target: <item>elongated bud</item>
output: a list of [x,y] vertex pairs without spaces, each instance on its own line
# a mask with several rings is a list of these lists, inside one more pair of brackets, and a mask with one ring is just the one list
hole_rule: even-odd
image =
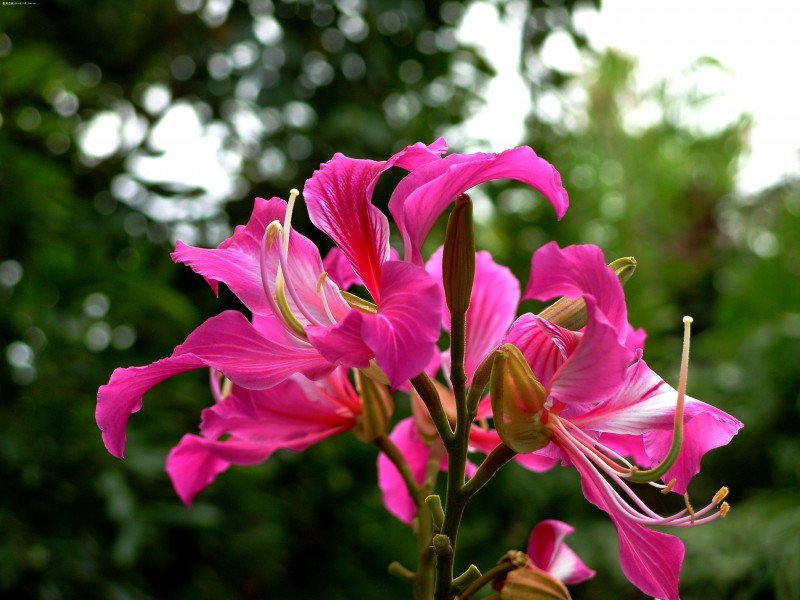
[[442,275],[446,301],[449,311],[457,313],[465,313],[470,303],[471,294],[475,272],[475,252],[473,214],[473,205],[468,195],[463,194],[457,198],[447,224],[443,252]]
[[563,583],[545,571],[524,567],[508,573],[500,593],[501,600],[570,600],[571,596]]
[[[579,330],[586,325],[587,317],[585,302],[581,299],[560,298],[539,313],[539,316],[559,326],[575,331]],[[635,271],[637,263],[634,257],[623,257],[609,263],[608,267],[614,271],[623,285],[628,281]]]
[[490,385],[495,427],[500,437],[507,446],[518,453],[529,453],[548,445],[551,435],[549,429],[540,421],[546,398],[544,389],[538,381],[520,350],[511,344],[505,344],[496,351]]
[[366,443],[370,443],[386,431],[394,409],[393,399],[386,386],[379,383],[359,371],[356,371],[356,387],[362,402],[362,413],[358,418],[354,433],[359,440]]

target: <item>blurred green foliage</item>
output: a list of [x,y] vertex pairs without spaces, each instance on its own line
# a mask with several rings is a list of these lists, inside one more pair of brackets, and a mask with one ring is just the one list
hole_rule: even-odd
[[[381,1],[294,2],[197,0],[82,3],[65,1],[0,7],[0,343],[4,352],[0,375],[0,595],[17,598],[405,598],[408,590],[384,573],[389,561],[414,562],[411,533],[384,512],[375,484],[375,453],[347,435],[297,454],[280,453],[263,466],[226,472],[188,511],[174,496],[162,465],[166,453],[184,432],[196,430],[200,409],[211,400],[202,374],[185,375],[148,393],[144,410],[132,418],[125,462],[106,454],[93,420],[95,392],[117,365],[144,364],[166,355],[204,318],[237,302],[225,289],[217,300],[200,279],[169,261],[170,239],[179,233],[211,245],[249,214],[252,196],[286,195],[335,151],[381,159],[408,142],[433,139],[447,125],[462,122],[475,105],[491,71],[476,51],[460,46],[453,32],[465,7],[459,2]],[[698,500],[729,484],[733,508],[727,520],[681,533],[688,547],[681,588],[686,598],[795,598],[800,596],[800,469],[797,461],[800,376],[793,363],[800,354],[800,186],[790,181],[752,197],[737,196],[733,185],[750,124],[745,118],[715,133],[699,130],[682,119],[703,101],[659,88],[643,99],[632,92],[630,61],[608,54],[595,57],[596,68],[576,79],[551,71],[531,82],[533,98],[577,85],[587,92],[586,116],[567,114],[558,122],[531,115],[528,143],[557,166],[571,195],[571,210],[559,224],[544,204],[518,186],[488,185],[477,195],[485,218],[476,239],[526,282],[531,251],[545,241],[599,243],[609,258],[634,254],[641,265],[626,288],[631,323],[648,329],[647,361],[670,381],[676,381],[681,314],[693,314],[696,324],[689,392],[738,416],[747,426],[729,447],[710,453],[692,491]],[[575,598],[641,598],[620,573],[612,524],[582,498],[576,474],[564,468],[539,476],[510,465],[470,504],[459,557],[487,569],[507,548],[524,548],[531,525],[543,518],[560,518],[577,526],[570,543],[599,574],[596,579],[572,590]],[[229,164],[230,190],[222,195],[184,181],[144,177],[136,161],[161,156],[151,133],[176,105],[190,106],[204,132],[218,132],[220,163]],[[554,27],[571,31],[579,47],[586,44],[570,23],[577,2],[528,2],[523,54],[532,57]],[[115,119],[117,133],[103,156],[87,154],[78,141],[101,116]],[[659,118],[633,128],[625,119],[628,110],[646,102],[660,107]],[[181,209],[166,215],[163,203]]]

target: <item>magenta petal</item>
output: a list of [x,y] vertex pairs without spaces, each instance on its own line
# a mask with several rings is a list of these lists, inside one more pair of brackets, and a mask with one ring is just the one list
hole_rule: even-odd
[[363,337],[363,323],[366,315],[356,310],[352,310],[342,321],[331,327],[310,327],[306,329],[306,334],[310,342],[319,353],[332,363],[355,368],[368,368],[370,360],[374,357],[374,351],[365,344]]
[[402,180],[393,193],[388,206],[398,225],[404,240],[404,258],[417,264],[423,264],[420,249],[426,236],[439,216],[458,195],[481,183],[498,179],[513,179],[530,185],[542,193],[555,209],[558,217],[562,217],[568,206],[568,196],[562,185],[560,176],[552,165],[539,157],[528,147],[518,147],[499,154],[453,154],[441,160],[428,163],[415,170]]
[[533,299],[546,301],[563,296],[574,298],[593,296],[596,306],[624,340],[628,328],[626,304],[621,284],[618,278],[607,265],[602,252],[596,245],[574,245],[562,249],[553,241],[536,250],[532,258],[530,281],[523,297],[524,300]]
[[[705,452],[727,444],[743,425],[742,423],[730,415],[714,407],[698,401],[687,403],[683,445],[674,466],[662,477],[664,481],[676,480],[672,490],[678,493],[685,493],[692,477],[700,471],[700,464]],[[672,432],[652,430],[644,434],[645,446],[649,455],[656,463],[666,456],[672,441]]]
[[278,198],[267,200],[257,198],[249,221],[246,226],[237,227],[232,237],[228,238],[216,249],[195,248],[179,241],[172,255],[174,261],[188,265],[196,272],[204,276],[216,293],[218,281],[224,283],[253,313],[268,314],[272,312],[265,296],[260,269],[260,249],[265,230],[269,223],[276,220],[283,222],[286,209],[286,202]]
[[593,577],[596,573],[587,567],[574,551],[566,545],[564,541],[567,536],[574,532],[574,528],[566,523],[556,520],[545,520],[536,525],[531,534],[526,552],[536,566],[568,585],[575,585]]
[[371,197],[378,178],[385,170],[395,165],[407,168],[414,168],[428,161],[437,160],[441,150],[438,145],[430,149],[422,144],[416,144],[405,149],[385,162],[350,158],[338,153],[329,161],[321,166],[306,183],[303,194],[307,204],[311,221],[334,241],[350,262],[354,270],[377,302],[379,302],[380,274],[381,264],[389,259],[389,229],[387,217],[372,204]]
[[[466,333],[465,368],[468,384],[481,361],[498,346],[514,319],[520,296],[519,282],[509,269],[494,262],[490,254],[485,251],[476,252],[475,277],[469,307],[466,316]],[[445,302],[442,280],[442,250],[441,246],[431,257],[426,264],[426,269],[437,283],[442,294],[442,325],[448,332],[450,328],[450,314]]]
[[107,384],[98,389],[96,412],[96,422],[102,433],[103,444],[111,454],[119,458],[123,458],[126,436],[126,427],[130,414],[140,410],[144,393],[157,384],[177,374],[207,366],[201,359],[193,355],[173,356],[140,367],[116,368]]
[[191,334],[184,343],[175,349],[174,355],[195,355],[207,365],[221,372],[236,384],[252,389],[262,389],[270,387],[296,373],[301,373],[313,379],[329,373],[335,367],[314,348],[298,341],[287,334],[282,338],[266,338],[239,311],[227,311],[207,320]]
[[363,314],[362,330],[364,342],[374,351],[377,364],[386,374],[394,390],[406,380],[419,374],[427,367],[435,350],[441,331],[441,296],[437,285],[425,270],[409,263],[394,261],[385,262],[382,270],[381,295],[382,301],[375,315]]
[[[384,504],[389,512],[404,523],[410,524],[417,511],[416,503],[411,497],[401,475],[392,462],[382,452],[378,458],[378,481],[382,494]],[[421,485],[424,481],[426,466],[431,449],[419,438],[412,418],[406,418],[398,423],[389,437],[400,450],[408,464],[415,481]]]
[[580,474],[582,487],[585,497],[599,508],[607,513],[616,527],[618,535],[620,561],[623,572],[630,581],[646,595],[664,600],[679,600],[678,584],[680,571],[684,556],[684,547],[682,542],[676,537],[651,530],[629,519],[608,500],[601,481],[602,476],[590,465],[585,457],[572,457],[574,465]]
[[218,474],[226,470],[231,464],[248,465],[257,464],[267,459],[275,449],[264,445],[230,440],[218,442],[187,433],[167,456],[166,469],[177,495],[187,506],[191,506],[195,496],[213,482]]
[[323,261],[323,266],[329,277],[337,284],[340,289],[345,290],[352,286],[360,283],[360,279],[345,255],[338,247],[334,246],[330,250]]

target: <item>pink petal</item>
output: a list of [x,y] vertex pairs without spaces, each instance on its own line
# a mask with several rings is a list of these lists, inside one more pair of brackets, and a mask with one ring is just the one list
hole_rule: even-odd
[[387,217],[372,205],[371,197],[379,176],[390,167],[396,165],[405,168],[414,168],[428,161],[438,160],[442,145],[438,143],[429,147],[419,144],[406,148],[386,161],[376,161],[361,159],[352,159],[338,153],[329,161],[321,166],[306,183],[303,194],[307,204],[311,221],[334,241],[350,262],[354,270],[376,301],[380,303],[380,268],[382,263],[389,259],[389,230]]
[[286,268],[281,267],[281,260],[283,256],[283,238],[276,240],[260,254],[262,278],[265,278],[272,296],[276,297],[276,280],[280,269],[285,280],[285,293],[289,309],[303,326],[311,324],[330,324],[332,316],[334,321],[343,318],[350,310],[338,287],[332,280],[325,278],[321,281],[321,277],[324,271],[318,248],[307,238],[295,230],[291,230],[289,236],[288,257],[283,261]]
[[624,574],[636,587],[649,596],[666,600],[679,600],[678,584],[680,571],[684,555],[684,544],[676,537],[651,530],[629,519],[607,499],[606,493],[600,481],[601,476],[585,457],[572,457],[574,465],[580,474],[583,493],[588,500],[609,515],[617,530],[619,542],[620,563]]
[[[278,449],[302,451],[311,445],[352,428],[360,412],[360,403],[344,372],[339,370],[315,383],[299,375],[266,390],[254,391],[235,386],[230,396],[204,411],[201,429],[204,437],[186,435],[170,453],[167,462],[167,469],[177,493],[187,505],[224,470],[231,464],[250,465],[262,462]],[[232,436],[222,442],[218,438],[228,435]]]
[[374,357],[374,352],[363,340],[363,323],[366,315],[356,310],[352,310],[342,321],[331,327],[310,327],[306,329],[306,334],[310,343],[327,360],[332,363],[355,368],[368,368],[370,360]]
[[278,198],[267,200],[257,198],[249,221],[246,226],[237,227],[232,237],[228,238],[216,249],[195,248],[179,241],[171,256],[175,262],[186,264],[199,274],[203,275],[217,294],[219,281],[223,283],[254,313],[268,314],[272,312],[265,296],[260,269],[260,251],[262,239],[267,225],[274,220],[283,221],[286,209],[286,202]]
[[269,387],[296,373],[302,373],[310,377],[320,377],[335,367],[310,346],[303,345],[288,336],[266,338],[238,311],[227,311],[209,319],[190,334],[184,343],[175,349],[172,356],[142,367],[132,367],[115,370],[108,384],[99,388],[96,419],[108,451],[115,456],[122,458],[126,439],[125,432],[129,415],[141,408],[143,394],[160,382],[182,372],[205,367],[211,367],[221,372],[236,383],[257,389]]
[[383,264],[380,295],[382,300],[375,315],[363,314],[362,334],[364,342],[374,351],[377,364],[386,374],[393,388],[397,388],[406,380],[419,374],[429,365],[441,332],[441,297],[437,285],[425,270],[409,263],[390,261]]
[[248,465],[257,464],[267,459],[275,449],[264,445],[230,440],[223,442],[218,442],[187,433],[167,456],[166,469],[177,495],[187,506],[191,506],[196,495],[213,482],[218,474],[226,470],[231,464]]
[[[488,454],[502,442],[495,429],[484,429],[477,425],[473,425],[470,430],[469,445],[471,450]],[[536,453],[518,454],[513,459],[519,464],[530,471],[537,472],[543,472],[549,470],[555,466],[558,462],[556,459]]]
[[329,277],[338,285],[340,289],[345,290],[360,283],[360,280],[346,256],[338,247],[334,246],[330,250],[323,261],[323,266]]
[[[616,397],[571,420],[585,431],[599,431],[605,434],[624,434],[635,436],[639,441],[627,441],[630,453],[641,466],[648,467],[657,464],[665,457],[672,442],[674,417],[677,400],[677,392],[648,367],[644,361],[639,360],[628,369],[625,385]],[[727,444],[743,425],[740,421],[723,411],[690,397],[686,397],[684,411],[684,444],[675,464],[664,477],[665,481],[676,478],[674,490],[679,493],[685,492],[691,478],[699,471],[702,457],[707,451]],[[639,447],[647,451],[647,459],[643,460]]]
[[282,338],[264,337],[239,311],[226,311],[215,317],[210,318],[193,332],[184,343],[176,348],[173,355],[195,355],[205,364],[221,372],[236,384],[252,389],[262,389],[270,387],[296,373],[301,373],[313,379],[329,373],[335,367],[315,349],[286,334]]
[[[389,512],[403,522],[410,524],[417,511],[416,503],[411,497],[401,475],[392,462],[382,452],[378,458],[378,481],[382,494],[384,504]],[[391,433],[390,438],[400,450],[409,465],[415,481],[421,485],[424,481],[427,462],[431,449],[419,438],[412,418],[407,418],[400,421]]]
[[596,573],[587,567],[574,551],[566,545],[564,541],[567,536],[574,532],[574,528],[566,523],[556,520],[545,520],[536,525],[531,534],[526,552],[536,566],[568,585],[578,584],[593,577]]
[[595,245],[574,245],[562,249],[553,241],[536,250],[532,258],[530,281],[523,297],[524,300],[532,299],[546,301],[565,296],[571,298],[593,297],[596,305],[607,321],[624,339],[628,326],[626,305],[621,283],[612,270],[607,266],[602,251]]
[[157,384],[177,374],[207,366],[201,359],[193,355],[184,355],[165,358],[146,366],[115,369],[108,383],[99,388],[95,415],[97,424],[102,432],[102,439],[107,450],[116,457],[123,458],[126,441],[126,427],[130,414],[141,410],[143,394]]
[[[663,481],[677,480],[672,490],[681,494],[686,492],[689,482],[700,470],[700,465],[703,455],[710,450],[728,444],[743,424],[732,416],[714,407],[701,402],[697,401],[691,403],[687,402],[683,444],[675,464],[663,477]],[[649,455],[657,464],[667,453],[672,441],[671,431],[650,430],[644,434],[645,446]]]
[[[468,384],[479,364],[501,343],[504,335],[514,320],[520,295],[520,284],[509,269],[494,262],[490,254],[485,251],[476,252],[475,277],[468,311],[466,317],[466,337],[465,368]],[[426,264],[426,269],[437,283],[442,295],[442,324],[446,331],[450,331],[450,314],[445,302],[442,280],[442,258],[443,248],[439,247]]]
[[399,227],[404,240],[404,258],[417,264],[423,263],[420,251],[422,243],[438,217],[458,195],[481,183],[497,179],[514,179],[530,185],[542,193],[555,209],[558,217],[562,217],[568,206],[568,196],[561,183],[560,175],[551,164],[540,158],[528,147],[520,147],[498,154],[453,154],[441,160],[428,163],[415,170],[400,182],[390,200],[389,209]]

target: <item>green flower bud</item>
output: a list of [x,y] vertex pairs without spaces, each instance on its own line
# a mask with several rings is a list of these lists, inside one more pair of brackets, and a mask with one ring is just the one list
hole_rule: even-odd
[[385,432],[393,414],[394,405],[392,397],[386,386],[365,375],[360,371],[356,371],[356,387],[362,403],[362,413],[358,417],[356,426],[353,431],[357,438],[363,442],[370,443]]
[[565,585],[560,581],[546,572],[528,567],[517,569],[508,573],[500,593],[501,600],[570,600],[571,597]]
[[475,251],[472,201],[466,194],[462,194],[456,200],[455,205],[449,217],[447,225],[443,250],[442,272],[443,284],[447,306],[451,312],[460,313],[465,313],[469,306],[475,271]]
[[544,389],[533,373],[527,361],[518,348],[510,344],[505,344],[496,351],[490,382],[491,398],[495,427],[500,437],[507,446],[518,453],[529,453],[544,447],[549,443],[551,435],[550,430],[540,421],[546,398]]

